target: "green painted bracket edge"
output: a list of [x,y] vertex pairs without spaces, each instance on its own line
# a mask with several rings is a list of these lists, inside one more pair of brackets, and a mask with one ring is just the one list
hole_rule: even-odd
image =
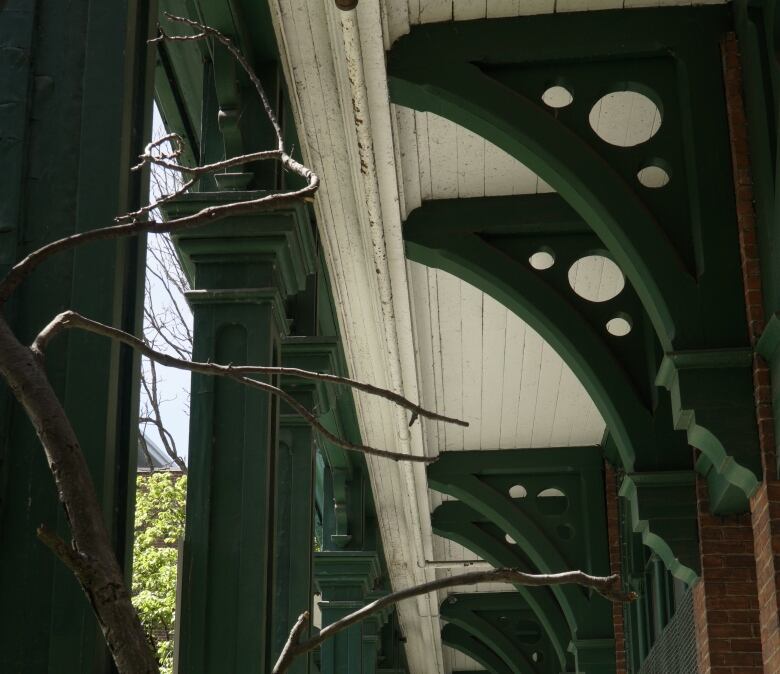
[[635,533],[641,534],[644,545],[653,550],[664,563],[668,570],[676,577],[690,586],[698,579],[698,573],[680,562],[677,556],[668,544],[659,536],[651,531],[651,520],[641,518],[639,514],[639,501],[637,485],[643,481],[652,481],[656,485],[660,480],[670,485],[681,485],[694,487],[695,479],[693,473],[676,472],[668,474],[654,474],[647,476],[639,474],[625,476],[619,490],[619,496],[623,497],[629,504],[632,528]]

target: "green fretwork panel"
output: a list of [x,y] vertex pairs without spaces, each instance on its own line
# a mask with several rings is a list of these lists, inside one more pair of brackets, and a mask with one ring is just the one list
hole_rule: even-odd
[[625,476],[620,487],[620,495],[624,500],[625,515],[631,532],[640,535],[643,543],[657,555],[673,575],[691,586],[698,577],[699,564],[698,523],[695,490],[695,474],[691,471],[661,473],[630,474]]
[[[115,216],[145,204],[146,176],[128,170],[147,141],[151,119],[152,51],[145,41],[153,35],[154,4],[117,2],[106,12],[105,3],[10,0],[0,10],[0,153],[4,161],[0,181],[0,276],[12,263],[47,242],[79,232],[111,225]],[[45,524],[70,541],[70,533],[43,451],[24,413],[12,402],[7,388],[0,388],[0,671],[29,674],[108,674],[113,666],[90,605],[71,573],[36,537],[36,527]],[[127,570],[131,550],[137,438],[138,361],[130,351],[100,337],[72,334],[58,338],[47,351],[48,375],[72,423],[85,454],[118,559]],[[144,242],[143,238],[95,244],[51,258],[21,285],[3,313],[18,337],[26,344],[59,312],[69,307],[95,319],[137,334],[140,328]]]
[[[630,285],[605,302],[591,302],[575,294],[569,282],[569,269],[576,260],[597,252],[609,255],[581,217],[556,194],[429,201],[410,213],[403,227],[407,254],[413,260],[446,270],[490,294],[537,330],[561,355],[586,388],[607,423],[625,469],[689,468],[692,460],[684,434],[673,432],[667,395],[656,388],[653,374],[659,366],[657,343],[641,303]],[[608,320],[619,316],[631,322],[630,334],[615,337],[606,330]],[[554,265],[542,270],[533,268],[529,259],[540,250],[553,255]]]
[[440,606],[440,615],[443,620],[462,628],[481,641],[497,655],[514,674],[560,674],[560,667],[546,633],[532,612],[516,592],[452,594]]
[[[376,553],[364,551],[315,552],[315,577],[317,586],[322,595],[321,610],[323,627],[347,615],[363,606],[380,573],[379,559]],[[357,623],[324,642],[321,647],[320,669],[323,674],[364,674],[364,632],[362,623]]]
[[[418,26],[394,44],[388,62],[391,96],[396,103],[442,115],[491,141],[535,171],[577,212],[625,274],[645,311],[663,353],[673,360],[678,354],[723,353],[747,347],[720,47],[720,42],[730,27],[730,14],[724,6],[564,14]],[[724,494],[712,504],[716,513],[745,509],[760,470],[754,420],[741,413],[753,399],[742,385],[731,388],[732,408],[739,412],[732,430],[718,418],[706,415],[733,379],[733,366],[721,361],[722,371],[713,374],[712,399],[698,398],[698,409],[676,405],[674,386],[659,380],[671,390],[674,427],[687,432],[688,441],[706,453],[709,465],[700,467],[715,494]],[[641,93],[657,105],[661,125],[648,138],[627,148],[603,141],[590,127],[589,116],[604,95],[625,90]],[[618,374],[605,358],[604,349],[594,350],[592,335],[576,335],[590,354],[600,353],[600,377],[582,377],[588,365],[581,360],[573,368],[589,389]],[[627,470],[632,458],[624,421],[612,413],[604,415]],[[648,165],[664,169],[671,180],[655,189],[642,185],[637,172]],[[552,108],[541,97],[552,84],[566,87],[573,98],[567,106]],[[680,396],[685,402],[697,397],[697,386],[680,377]],[[508,275],[490,270],[494,284],[507,294],[511,292]],[[593,396],[599,405],[604,394],[613,396],[612,405],[628,406],[609,389]],[[576,356],[558,335],[556,347],[565,358]],[[552,302],[550,314],[559,317],[564,307]],[[513,292],[515,306],[528,299]],[[482,266],[471,270],[472,275],[483,274]],[[529,287],[538,297],[538,283]]]
[[[228,671],[263,674],[271,665],[274,543],[274,499],[279,416],[279,402],[265,393],[225,379],[193,375],[187,515],[184,546],[179,665],[182,671],[207,674]],[[301,207],[250,216],[236,216],[175,238],[193,289],[186,295],[194,310],[194,360],[235,364],[279,365],[281,356],[281,339],[287,328],[283,299],[304,290],[307,276],[314,270],[309,220]],[[168,216],[183,215],[226,200],[254,197],[255,193],[191,193],[166,208]]]
[[[314,499],[315,441],[314,432],[310,425],[294,411],[283,405],[281,410],[279,444],[276,459],[276,476],[273,506],[275,512],[272,628],[273,642],[271,661],[275,662],[288,636],[289,631],[301,613],[310,611],[313,594]],[[338,345],[336,338],[302,337],[288,337],[282,341],[282,364],[286,367],[329,373],[334,372]],[[330,409],[332,396],[324,383],[293,377],[282,377],[282,387],[315,415],[319,416]],[[289,670],[295,674],[306,674],[309,670],[309,658],[301,657],[294,661]]]
[[[559,448],[458,452],[445,453],[428,468],[429,486],[453,496],[488,520],[502,531],[507,545],[519,548],[538,573],[555,573],[577,568],[598,575],[609,574],[609,565],[604,502],[603,461],[600,447]],[[576,586],[560,586],[551,589],[568,620],[575,642],[612,637],[611,605],[602,597]]]
[[[522,549],[506,540],[506,533],[487,518],[460,501],[450,501],[441,504],[432,514],[432,529],[435,534],[459,543],[496,567],[516,568],[531,573],[539,572]],[[573,666],[574,660],[568,649],[573,637],[573,629],[559,601],[550,588],[532,588],[516,585],[517,594],[532,611],[547,634],[562,671],[567,671],[567,667]]]

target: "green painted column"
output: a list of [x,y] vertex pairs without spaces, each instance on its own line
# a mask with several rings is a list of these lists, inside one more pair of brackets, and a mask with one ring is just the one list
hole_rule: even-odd
[[[378,612],[372,615],[363,622],[363,674],[376,674],[382,645],[382,627],[387,621],[390,609]],[[384,596],[386,593],[382,591],[373,591],[368,594],[366,598],[366,603],[370,603]]]
[[[311,426],[301,417],[284,404],[281,409],[279,446],[277,456],[274,507],[276,514],[276,528],[274,534],[274,567],[273,646],[272,661],[275,661],[288,637],[289,631],[301,613],[311,609],[313,593],[315,458],[315,434]],[[282,362],[283,366],[327,373],[335,372],[338,341],[332,337],[289,337],[282,341]],[[308,409],[318,416],[330,410],[333,404],[333,393],[324,383],[292,377],[282,377],[282,387]],[[291,674],[307,674],[310,670],[310,658],[299,657],[290,668]]]
[[[315,579],[323,598],[320,604],[323,626],[330,624],[363,606],[367,595],[372,588],[379,575],[379,560],[376,552],[360,551],[335,551],[315,553]],[[364,658],[363,625],[359,623],[339,633],[321,645],[321,674],[364,674]]]
[[590,639],[588,640],[576,640],[572,642],[571,650],[575,654],[578,674],[615,674],[616,668],[614,639]]
[[[183,551],[179,670],[188,674],[220,674],[227,672],[262,674],[270,668],[273,545],[275,460],[279,431],[279,406],[277,398],[227,379],[196,375],[192,376],[187,518]],[[280,364],[281,338],[288,328],[283,299],[304,289],[306,276],[312,272],[311,231],[303,206],[260,214],[232,217],[204,228],[182,234],[175,240],[194,289],[186,295],[194,311],[194,360],[222,363],[268,365]],[[167,209],[168,216],[182,215],[213,204],[257,196],[253,193],[198,193],[185,196]]]
[[[49,0],[7,0],[0,10],[0,150],[4,162],[0,184],[0,276],[17,260],[47,242],[79,232],[110,225],[116,215],[138,207],[146,198],[146,176],[128,171],[148,139],[151,123],[151,72],[155,52],[146,40],[154,34],[155,2],[120,1],[110,4],[95,0],[66,3]],[[23,412],[0,384],[0,623],[0,672],[32,674],[103,674],[111,670],[110,658],[91,608],[71,572],[36,539],[35,528],[44,522],[68,541],[70,532],[41,446]],[[127,569],[131,547],[137,436],[138,360],[131,351],[96,336],[72,334],[55,339],[47,355],[47,372],[80,440],[119,560]],[[27,344],[57,312],[69,307],[90,317],[137,333],[142,302],[144,237],[136,239],[94,244],[51,258],[20,286],[2,313],[17,335]]]

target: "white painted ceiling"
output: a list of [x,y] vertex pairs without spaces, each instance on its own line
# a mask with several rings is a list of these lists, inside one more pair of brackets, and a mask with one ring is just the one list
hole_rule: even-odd
[[[429,408],[470,421],[468,430],[424,421],[407,430],[383,402],[356,395],[359,420],[366,443],[429,456],[443,451],[508,449],[598,444],[605,424],[585,391],[554,350],[521,320],[490,297],[449,274],[405,260],[401,231],[402,220],[424,200],[549,192],[551,188],[520,163],[480,137],[440,117],[395,106],[388,101],[384,51],[416,23],[595,9],[691,4],[683,0],[390,0],[360,3],[357,10],[387,262],[393,293],[394,324],[389,332],[380,308],[366,214],[366,176],[356,161],[356,132],[344,48],[342,16],[328,3],[305,0],[272,0],[271,4],[292,97],[304,157],[323,179],[315,204],[323,246],[337,303],[344,345],[352,376],[381,385],[390,385],[393,358],[397,357],[402,375],[402,393]],[[423,469],[372,458],[368,462],[391,581],[396,589],[452,571],[425,567],[425,560],[472,560],[475,556],[460,546],[432,535],[429,515],[443,497],[427,488]],[[399,617],[407,638],[407,654],[412,674],[481,670],[477,662],[440,645],[438,607],[445,595],[400,604]],[[593,128],[618,144],[640,142],[652,136],[663,120],[637,97],[603,102],[592,111]],[[590,261],[570,276],[575,291],[601,299],[622,286],[622,275],[604,262]],[[497,591],[507,586],[465,588],[461,591]],[[391,350],[388,334],[398,341]]]

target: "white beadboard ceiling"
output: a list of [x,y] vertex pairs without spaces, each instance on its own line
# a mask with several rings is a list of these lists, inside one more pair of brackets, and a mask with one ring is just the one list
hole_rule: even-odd
[[[387,449],[432,455],[447,451],[594,445],[603,437],[604,423],[586,392],[554,350],[524,322],[486,294],[447,273],[405,260],[401,231],[402,220],[424,200],[550,192],[551,188],[522,164],[482,138],[436,115],[389,104],[383,52],[413,24],[556,12],[709,3],[680,0],[390,0],[359,3],[357,13],[369,118],[381,215],[384,249],[392,287],[393,330],[387,331],[387,314],[382,313],[366,210],[369,174],[359,169],[350,77],[346,66],[343,16],[330,3],[305,0],[270,0],[304,156],[323,181],[314,204],[337,305],[342,336],[352,377],[389,386],[394,357],[403,377],[400,392],[429,408],[470,421],[468,430],[424,421],[407,430],[383,402],[357,394],[356,403],[364,441]],[[369,458],[368,464],[391,581],[396,590],[453,571],[426,566],[425,560],[475,560],[469,550],[431,534],[430,513],[442,500],[442,495],[428,490],[423,468]],[[482,670],[474,660],[441,645],[438,606],[447,593],[399,604],[399,618],[407,639],[407,656],[412,674]],[[638,98],[602,101],[592,112],[593,129],[617,144],[630,144],[651,137],[663,120]],[[570,275],[576,292],[607,297],[623,284],[622,275],[607,264],[591,261]],[[458,588],[462,591],[503,591],[507,586]],[[388,335],[394,335],[398,343],[389,349]]]

